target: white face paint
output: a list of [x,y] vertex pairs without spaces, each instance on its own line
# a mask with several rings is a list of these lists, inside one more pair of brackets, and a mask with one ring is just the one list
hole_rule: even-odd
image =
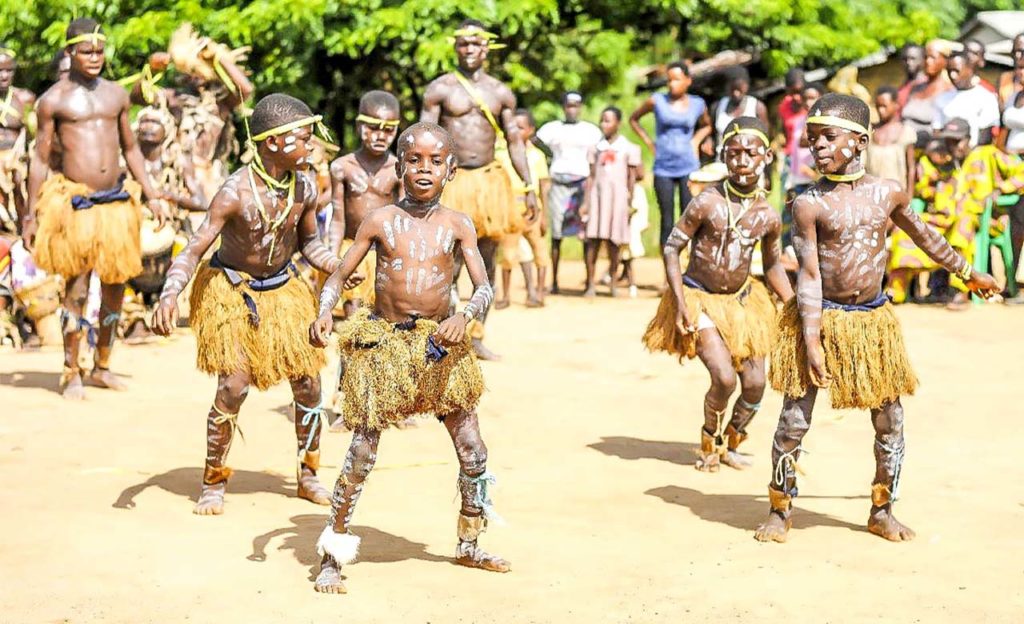
[[293,135],[295,134],[289,134],[289,135],[285,137],[284,141],[286,145],[290,145],[295,143],[296,141],[296,136]]
[[268,143],[267,146],[270,152],[277,152],[278,150],[276,144],[272,143]]
[[287,145],[283,148],[283,152],[287,154],[292,152],[296,150],[298,148],[293,144],[289,144],[291,145]]
[[849,149],[847,148],[843,148],[842,147],[841,152],[845,157],[850,158],[853,156],[853,152]]

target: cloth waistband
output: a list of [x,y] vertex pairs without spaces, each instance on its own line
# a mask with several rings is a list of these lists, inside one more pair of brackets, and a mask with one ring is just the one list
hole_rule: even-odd
[[236,287],[243,282],[253,291],[262,292],[273,290],[281,287],[289,281],[296,269],[291,261],[275,274],[264,278],[256,278],[225,265],[219,257],[217,252],[210,259],[209,264],[212,268],[221,269],[232,286]]
[[682,280],[684,285],[693,289],[699,290],[703,292],[709,292],[707,288],[704,285],[687,275],[683,275]]
[[[697,290],[710,294],[723,294],[721,293],[715,293],[706,288],[705,286],[690,276],[684,274],[682,277],[682,281],[685,286]],[[751,283],[749,278],[746,283],[737,291],[734,294],[742,300],[749,292],[751,288]]]
[[89,209],[95,205],[99,205],[129,200],[131,195],[123,189],[124,179],[123,174],[119,179],[116,186],[109,189],[94,192],[87,195],[73,195],[71,199],[72,207],[74,211]]
[[553,183],[563,186],[581,186],[586,181],[587,177],[585,176],[578,176],[566,174],[551,174],[550,177]]
[[822,310],[839,310],[847,312],[859,311],[860,312],[868,312],[879,308],[889,302],[889,297],[884,293],[880,293],[875,299],[869,302],[857,304],[845,304],[822,298]]
[[[438,362],[448,355],[448,350],[441,345],[437,344],[432,334],[428,338],[426,346],[426,359],[431,362]],[[405,321],[392,324],[395,330],[402,331],[413,331],[421,317],[415,316]],[[386,320],[375,313],[370,313],[369,320]]]

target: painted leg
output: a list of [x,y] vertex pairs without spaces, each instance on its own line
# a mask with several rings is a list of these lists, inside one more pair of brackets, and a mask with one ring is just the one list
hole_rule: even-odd
[[801,451],[801,443],[810,426],[817,388],[811,387],[803,397],[797,398],[789,397],[785,398],[776,433],[773,440],[772,455],[773,474],[769,489],[770,510],[767,518],[755,531],[755,539],[765,542],[785,542],[791,525],[792,500],[798,493],[796,480],[797,464]]
[[736,469],[744,469],[751,466],[750,460],[738,452],[738,447],[748,438],[746,428],[758,411],[765,389],[766,382],[765,367],[765,359],[755,359],[744,360],[743,367],[739,373],[741,392],[733,407],[731,420],[725,432],[727,451],[722,457],[722,463]]
[[330,492],[320,484],[316,474],[320,464],[320,437],[325,414],[322,403],[320,377],[301,377],[290,380],[294,401],[294,417],[297,446],[297,496],[320,505],[330,505]]
[[697,343],[697,354],[709,372],[711,385],[704,398],[704,424],[701,430],[701,446],[695,466],[697,470],[704,472],[718,472],[722,456],[726,453],[726,446],[724,428],[726,424],[726,412],[729,400],[737,386],[737,376],[733,366],[731,356],[717,329],[713,328],[701,329]]
[[248,393],[249,387],[249,377],[247,372],[240,372],[229,375],[221,375],[218,379],[218,385],[216,397],[207,418],[207,451],[201,493],[193,512],[198,515],[219,515],[223,513],[224,499],[227,482],[233,472],[225,463],[238,425],[237,420],[239,410]]
[[461,497],[461,507],[457,524],[458,544],[456,550],[456,562],[461,565],[497,572],[508,572],[511,568],[510,563],[499,557],[485,552],[478,544],[479,535],[486,530],[489,519],[495,517],[488,489],[495,481],[493,476],[486,471],[487,449],[480,434],[476,412],[461,412],[444,417],[444,423],[452,439],[459,460],[460,470],[458,485]]
[[358,554],[359,538],[349,531],[351,518],[364,485],[376,461],[380,432],[360,429],[355,431],[341,472],[335,485],[328,522],[317,542],[317,549],[322,558],[320,571],[315,581],[314,588],[316,592],[338,594],[347,592],[341,577],[341,567],[353,561]]
[[85,398],[85,394],[79,361],[79,353],[83,328],[82,314],[87,300],[90,273],[86,273],[68,280],[61,314],[64,354],[64,365],[59,384],[59,390],[64,399],[81,400]]
[[909,541],[915,537],[915,532],[894,518],[892,507],[897,498],[899,482],[905,447],[903,431],[904,415],[900,401],[899,399],[871,411],[872,423],[875,430],[874,453],[876,464],[876,472],[872,487],[872,505],[868,522],[869,531],[891,541]]
[[123,305],[125,284],[101,284],[101,301],[99,318],[100,326],[98,333],[95,362],[95,366],[88,379],[91,385],[118,391],[123,391],[127,389],[125,384],[109,370],[109,363],[121,315],[121,309]]

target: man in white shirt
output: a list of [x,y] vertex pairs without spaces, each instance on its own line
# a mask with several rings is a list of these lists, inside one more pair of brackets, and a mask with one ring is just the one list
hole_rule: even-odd
[[552,294],[559,294],[558,274],[562,237],[578,234],[580,226],[578,212],[583,199],[584,183],[590,173],[590,165],[587,157],[588,151],[600,141],[603,135],[597,126],[589,122],[579,120],[582,104],[582,95],[575,91],[569,91],[563,97],[564,121],[552,121],[545,124],[538,130],[536,137],[550,149],[552,156],[550,167],[551,185],[546,202],[551,220],[552,246]]
[[992,143],[994,130],[999,124],[1000,116],[998,100],[994,93],[979,84],[974,84],[974,67],[964,52],[956,52],[948,59],[947,70],[950,79],[955,86],[955,90],[945,92],[936,97],[935,104],[938,111],[934,123],[934,128],[940,128],[953,118],[961,118],[967,121],[970,127],[970,147]]

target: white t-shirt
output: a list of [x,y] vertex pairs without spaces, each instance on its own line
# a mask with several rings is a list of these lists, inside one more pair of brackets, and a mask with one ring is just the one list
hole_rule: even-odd
[[[1003,122],[1009,131],[1006,143],[1006,150],[1012,153],[1024,153],[1024,107],[1018,107],[1014,106],[1016,99],[1015,93],[1003,113]],[[1020,266],[1024,266],[1023,262]]]
[[585,121],[580,121],[571,124],[559,120],[546,123],[537,131],[537,137],[551,149],[553,158],[548,171],[553,176],[564,175],[586,177],[590,174],[590,165],[588,159],[588,151],[602,139],[603,135],[599,128],[593,124]]
[[934,128],[940,128],[954,118],[961,118],[968,122],[970,129],[970,145],[974,148],[978,143],[979,130],[994,127],[999,125],[1000,114],[997,96],[982,86],[974,86],[969,89],[963,90],[951,90],[938,95],[935,100],[935,105],[938,112],[933,123]]

